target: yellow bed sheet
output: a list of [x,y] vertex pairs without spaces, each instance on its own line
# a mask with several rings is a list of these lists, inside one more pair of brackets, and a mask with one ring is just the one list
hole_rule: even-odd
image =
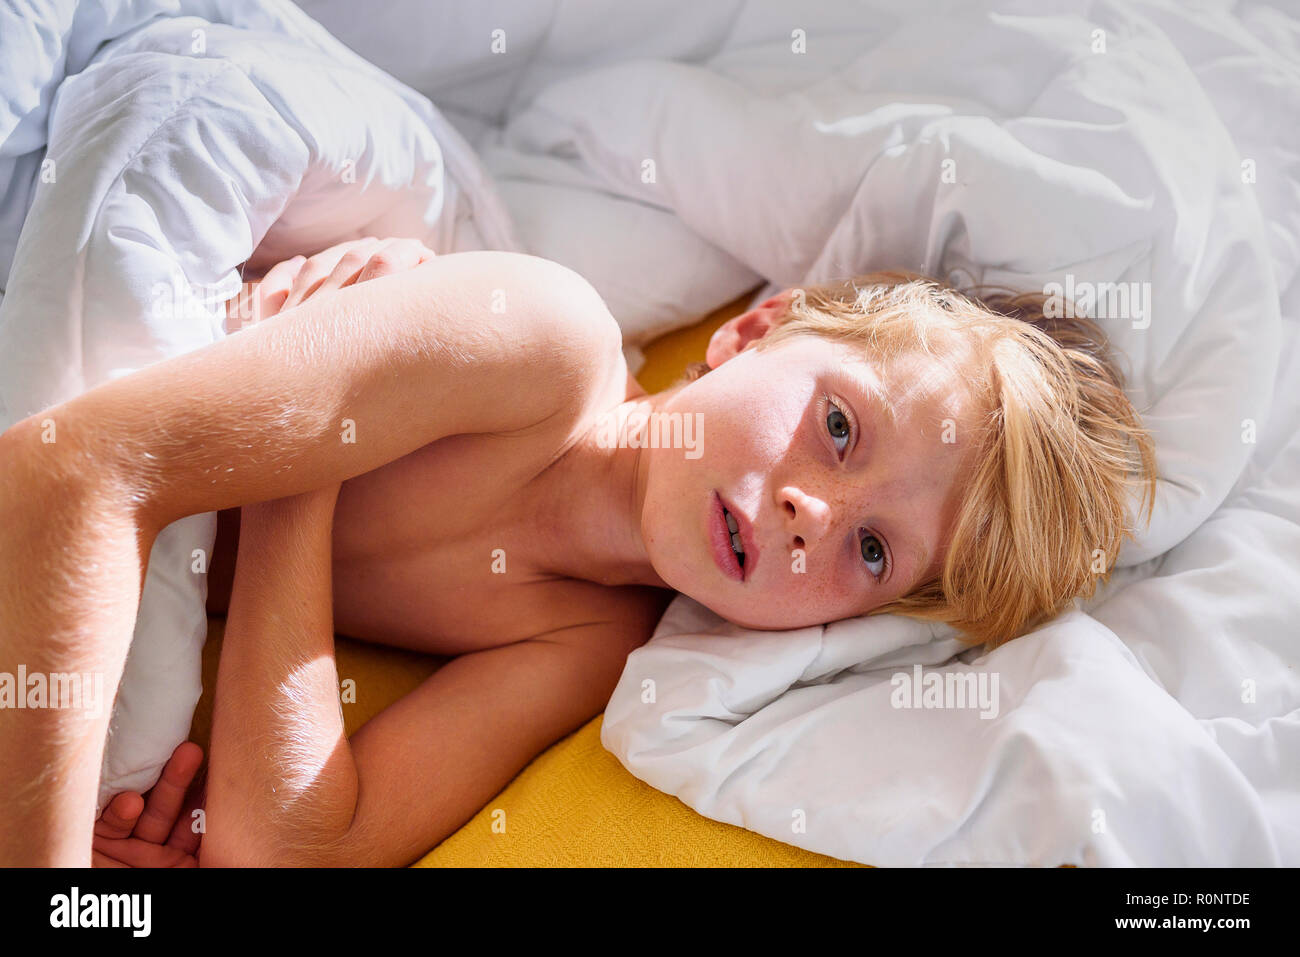
[[[628,773],[600,743],[601,715],[542,753],[465,825],[422,858],[415,866],[856,866],[703,817],[672,796],[659,792]],[[392,702],[412,690],[447,660],[338,638],[337,657],[340,679],[354,681],[356,701],[343,707],[348,735]],[[747,305],[748,295],[711,314],[696,325],[661,338],[645,348],[646,362],[637,379],[653,393],[673,383],[689,363],[702,359],[712,331]],[[190,735],[206,749],[210,732],[212,697],[225,622],[211,618],[204,656],[204,690]]]

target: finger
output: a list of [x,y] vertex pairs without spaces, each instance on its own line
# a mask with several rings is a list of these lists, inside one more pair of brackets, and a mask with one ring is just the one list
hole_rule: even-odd
[[135,838],[128,838],[121,840],[96,839],[92,847],[92,858],[97,851],[107,862],[103,866],[123,866],[137,868],[155,868],[181,866],[185,864],[185,855],[174,849]]
[[233,332],[248,324],[252,306],[256,299],[257,287],[255,283],[246,282],[241,284],[240,290],[236,297],[226,302],[226,324],[227,332]]
[[129,867],[129,865],[110,857],[96,849],[92,848],[92,867],[97,868],[124,868]]
[[289,293],[289,288],[275,290],[266,290],[259,296],[257,304],[257,319],[261,320],[276,315],[284,310]]
[[314,295],[345,287],[354,283],[373,254],[382,247],[382,240],[372,238],[357,242],[341,257],[330,274],[310,293]]
[[293,308],[315,292],[317,288],[332,272],[342,258],[359,245],[368,247],[375,246],[381,241],[374,237],[337,244],[309,258],[295,278],[290,292],[282,308],[286,310]]
[[306,257],[299,255],[274,266],[258,286],[255,307],[255,314],[251,321],[256,322],[275,315],[282,311],[295,279],[307,261]]
[[130,835],[145,806],[142,796],[136,792],[122,792],[115,796],[104,809],[94,827],[95,836],[107,838],[124,838]]
[[259,289],[287,293],[292,287],[292,283],[307,261],[306,257],[302,255],[296,255],[275,265],[268,272],[259,285]]
[[374,236],[366,236],[357,239],[342,241],[318,253],[314,258],[318,257],[332,268],[345,253],[357,246],[363,244],[374,244],[380,242],[379,238]]
[[149,793],[145,808],[131,834],[140,840],[161,845],[170,835],[184,802],[186,793],[203,758],[202,749],[196,743],[186,741],[178,746],[164,768],[161,777]]
[[207,773],[206,768],[192,783],[179,816],[166,843],[170,847],[175,848],[187,854],[197,855],[203,834],[195,829],[196,818],[193,811],[204,807],[206,795],[206,781]]
[[238,301],[237,328],[249,327],[278,312],[297,272],[305,262],[305,257],[300,255],[276,264],[256,283],[246,283]]
[[389,242],[370,256],[368,261],[362,269],[356,281],[363,282],[386,275],[410,270],[421,262],[421,251],[424,247],[415,239],[398,239]]

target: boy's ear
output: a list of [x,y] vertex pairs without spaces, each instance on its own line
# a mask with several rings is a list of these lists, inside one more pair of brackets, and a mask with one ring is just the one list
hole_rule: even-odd
[[711,369],[717,367],[766,335],[786,313],[791,297],[791,290],[786,290],[771,297],[752,309],[727,321],[712,334],[706,353],[706,361]]

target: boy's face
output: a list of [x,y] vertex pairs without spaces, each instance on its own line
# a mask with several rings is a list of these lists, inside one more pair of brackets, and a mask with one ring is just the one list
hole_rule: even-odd
[[[738,625],[765,630],[802,627],[859,615],[903,595],[939,571],[973,458],[977,410],[962,383],[923,355],[907,355],[886,371],[851,345],[800,335],[762,351],[752,347],[780,315],[780,296],[720,327],[709,346],[710,373],[673,394],[659,411],[696,415],[699,457],[690,458],[680,449],[650,449],[641,529],[650,560],[664,582]],[[743,565],[733,556],[722,507],[734,515],[746,554]],[[877,389],[889,398],[899,420],[895,424],[874,394]]]

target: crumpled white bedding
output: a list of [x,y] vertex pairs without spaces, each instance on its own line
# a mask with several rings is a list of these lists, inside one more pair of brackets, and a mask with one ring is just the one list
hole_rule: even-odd
[[[0,391],[6,423],[104,380],[223,334],[210,303],[196,322],[138,320],[160,277],[227,289],[254,248],[256,263],[370,232],[420,235],[440,249],[521,247],[578,269],[600,290],[633,346],[762,282],[789,286],[891,266],[1026,289],[1063,281],[1149,283],[1152,315],[1101,320],[1131,364],[1130,392],[1156,437],[1162,481],[1154,519],[1095,598],[987,657],[961,648],[947,630],[885,616],[784,633],[745,632],[679,597],[649,644],[633,655],[605,715],[603,741],[631,772],[707,815],[821,852],[874,864],[1243,864],[1300,862],[1300,438],[1295,331],[1300,318],[1300,131],[1300,20],[1257,3],[1208,4],[1193,15],[1172,2],[1021,4],[740,3],[635,5],[598,0],[547,5],[392,3],[384,17],[361,17],[343,0],[308,0],[302,7],[357,52],[437,103],[441,113],[344,50],[290,4],[154,3],[147,10],[50,4],[43,56],[10,54],[12,29],[0,30],[5,107],[0,117],[0,255],[14,249],[0,315]],[[145,786],[187,727],[197,689],[204,576],[190,572],[192,548],[211,547],[210,516],[156,548],[105,764],[105,787]],[[998,676],[998,711],[893,708],[890,678],[914,667]],[[479,152],[509,211],[504,212],[446,116]],[[237,26],[206,29],[207,56],[185,52],[205,23]],[[57,185],[38,182],[42,158],[59,158]],[[339,178],[349,158],[365,191]]]
[[[433,98],[479,149],[512,210],[524,246],[583,271],[627,326],[678,321],[662,297],[702,312],[762,277],[775,288],[891,266],[1032,291],[1050,282],[1148,284],[1151,312],[1101,320],[1130,363],[1130,393],[1156,437],[1162,479],[1152,525],[1124,549],[1109,585],[1045,627],[986,656],[961,648],[948,630],[886,616],[776,634],[736,629],[684,597],[676,600],[649,644],[633,654],[604,717],[603,742],[632,773],[703,813],[819,852],[875,864],[1300,864],[1300,451],[1295,334],[1300,315],[1300,67],[1300,18],[1259,3],[1053,3],[884,4],[670,3],[635,9],[594,0],[514,14],[502,3],[455,15],[456,30],[485,39],[449,63],[392,40],[383,24],[353,24],[339,0],[315,0],[305,6],[353,47]],[[891,678],[920,664],[929,672],[998,676],[998,716],[971,709],[895,709]],[[528,58],[487,55],[493,28]],[[448,14],[403,8],[429,28]]]

